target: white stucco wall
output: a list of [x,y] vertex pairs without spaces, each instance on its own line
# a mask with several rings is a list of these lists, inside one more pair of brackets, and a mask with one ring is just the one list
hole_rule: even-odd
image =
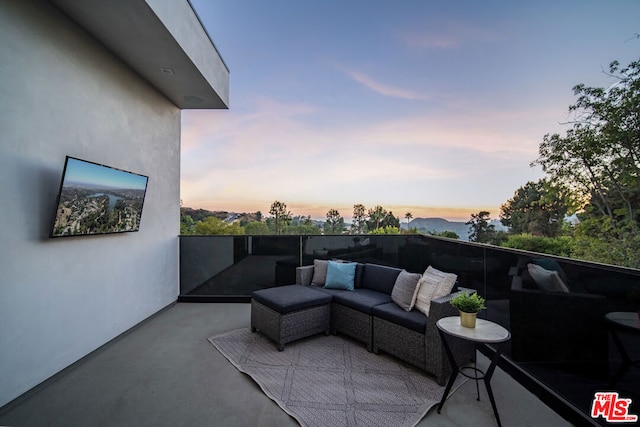
[[202,73],[204,77],[216,91],[226,105],[229,105],[229,72],[226,68],[219,65],[224,63],[215,49],[203,49],[202,47],[211,43],[209,37],[201,26],[193,25],[198,19],[192,7],[185,7],[178,2],[174,2],[163,0],[145,0],[155,13],[163,22],[186,53]]
[[[179,173],[180,110],[160,95],[126,66],[46,2],[3,0],[0,7],[0,407],[174,301],[178,295]],[[66,154],[149,176],[148,188],[139,232],[98,236],[48,239],[48,235]]]

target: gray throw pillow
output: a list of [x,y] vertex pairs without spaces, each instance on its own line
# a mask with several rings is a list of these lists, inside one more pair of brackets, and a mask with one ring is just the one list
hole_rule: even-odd
[[544,268],[538,265],[531,263],[527,265],[528,272],[538,287],[543,290],[549,292],[558,292],[569,293],[569,289],[562,280],[558,272],[544,269]]
[[314,268],[313,277],[311,283],[312,286],[324,286],[326,281],[328,262],[327,260],[322,260],[314,259]]
[[405,270],[402,270],[396,280],[392,291],[391,298],[395,303],[406,311],[411,311],[415,304],[418,288],[418,282],[422,275],[415,273],[410,273]]

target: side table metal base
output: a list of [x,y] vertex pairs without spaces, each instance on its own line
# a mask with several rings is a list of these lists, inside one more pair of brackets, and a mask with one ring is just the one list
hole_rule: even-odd
[[[476,381],[477,396],[477,400],[480,400],[478,381],[483,379],[497,423],[498,427],[502,426],[490,382],[498,362],[501,353],[498,345],[495,354],[486,372],[486,373],[476,367],[459,367],[456,362],[449,345],[444,332],[438,329],[446,353],[452,368],[452,372],[439,405],[437,411],[440,414],[445,402],[458,375],[459,374]],[[475,375],[470,375],[464,372],[465,369],[474,371]]]

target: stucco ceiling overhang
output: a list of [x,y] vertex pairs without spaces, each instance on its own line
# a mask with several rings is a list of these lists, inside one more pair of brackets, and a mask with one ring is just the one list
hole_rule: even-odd
[[48,0],[123,61],[181,109],[226,109],[229,105],[229,71],[227,67],[191,5],[187,0]]

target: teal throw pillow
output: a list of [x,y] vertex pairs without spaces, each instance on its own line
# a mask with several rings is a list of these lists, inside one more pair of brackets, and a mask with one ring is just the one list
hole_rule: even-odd
[[356,267],[356,263],[344,263],[329,261],[328,264],[325,284],[325,288],[329,289],[350,290],[354,290],[354,283]]

